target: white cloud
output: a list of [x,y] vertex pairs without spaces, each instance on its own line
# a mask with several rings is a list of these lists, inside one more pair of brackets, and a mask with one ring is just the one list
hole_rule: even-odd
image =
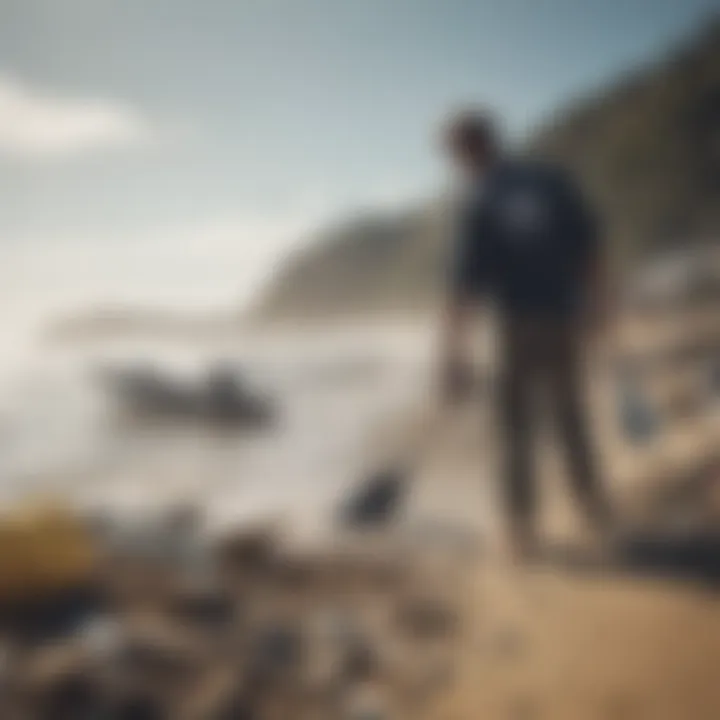
[[[0,326],[12,323],[12,317],[38,325],[40,318],[48,319],[99,306],[126,304],[132,306],[186,310],[237,308],[250,300],[287,254],[322,224],[322,217],[312,208],[297,208],[281,217],[262,216],[249,211],[221,217],[209,217],[187,225],[163,224],[124,235],[110,232],[101,237],[82,237],[72,234],[50,237],[37,237],[0,245]],[[5,329],[0,327],[0,339]]]
[[317,236],[318,232],[363,212],[404,207],[409,198],[419,197],[411,183],[376,183],[363,200],[340,197],[309,181],[300,197],[275,213],[262,213],[250,208],[236,208],[222,216],[199,217],[195,223],[166,223],[122,233],[110,229],[88,237],[68,230],[48,236],[25,237],[0,244],[0,349],[15,344],[16,333],[31,335],[50,321],[95,308],[127,304],[133,307],[166,308],[184,311],[238,309],[252,302],[270,277],[283,265],[289,254]]
[[138,110],[129,105],[115,101],[96,99],[62,98],[31,87],[6,75],[0,75],[0,153],[11,156],[40,159],[65,157],[102,149],[126,147],[147,141],[152,134],[151,124]]

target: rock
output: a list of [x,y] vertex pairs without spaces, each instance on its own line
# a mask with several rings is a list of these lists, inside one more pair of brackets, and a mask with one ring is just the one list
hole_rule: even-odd
[[113,704],[112,713],[108,716],[108,720],[167,720],[167,715],[158,701],[147,694],[140,692],[131,692],[115,701]]
[[24,662],[22,668],[22,684],[31,693],[43,694],[45,690],[54,686],[66,677],[80,675],[88,671],[92,666],[92,661],[86,650],[76,643],[66,641],[42,646],[35,650]]
[[183,417],[197,412],[198,404],[195,390],[151,365],[142,366],[114,369],[101,369],[98,377],[101,382],[121,403],[123,407],[139,416],[156,416]]
[[138,677],[176,680],[180,680],[191,675],[199,669],[207,659],[205,642],[194,635],[185,627],[178,623],[173,623],[156,616],[148,616],[127,629],[127,637],[120,660],[122,666]]
[[370,679],[378,674],[379,660],[366,634],[351,614],[337,611],[333,609],[327,609],[312,618],[308,628],[308,648],[305,660],[306,679],[310,687],[327,688]]
[[223,365],[215,365],[208,373],[204,389],[202,393],[202,400],[205,412],[214,420],[224,423],[264,426],[272,420],[275,414],[275,409],[267,398],[263,398],[251,390],[234,369]]
[[236,618],[237,608],[237,603],[232,594],[226,591],[211,586],[198,588],[182,589],[171,599],[169,608],[171,615],[181,622],[199,626],[205,629],[223,629],[231,625]]
[[223,537],[215,544],[214,553],[220,569],[231,576],[250,577],[265,576],[276,567],[278,556],[278,541],[277,536],[269,527],[242,530]]
[[693,528],[684,532],[675,532],[659,531],[645,533],[637,532],[626,536],[614,548],[616,561],[620,567],[632,570],[637,573],[677,579],[692,580],[712,588],[720,587],[720,532],[714,529]]
[[378,472],[365,480],[358,491],[346,501],[341,509],[339,520],[343,525],[357,529],[373,527],[385,524],[393,520],[400,509],[404,496],[407,483],[407,474],[404,469],[396,467],[389,467]]
[[270,625],[256,631],[250,643],[249,650],[248,669],[250,678],[274,679],[280,676],[286,676],[298,670],[304,655],[304,644],[302,634],[299,629],[288,624],[279,623],[274,625]]
[[6,616],[2,619],[8,623],[12,635],[27,642],[46,643],[58,641],[73,635],[77,628],[104,609],[105,599],[96,587],[86,587],[60,593],[51,593],[6,609]]
[[57,678],[39,697],[37,709],[38,720],[93,720],[106,714],[109,709],[109,704],[98,681],[88,672],[76,671]]

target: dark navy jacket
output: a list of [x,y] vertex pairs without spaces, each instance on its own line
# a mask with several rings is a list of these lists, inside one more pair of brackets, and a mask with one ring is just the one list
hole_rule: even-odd
[[598,230],[596,222],[578,188],[568,175],[556,167],[528,162],[515,161],[498,164],[469,194],[458,210],[456,240],[451,265],[451,289],[456,298],[470,299],[483,295],[491,297],[505,314],[515,316],[538,316],[560,318],[576,315],[583,306],[589,269],[598,251]]

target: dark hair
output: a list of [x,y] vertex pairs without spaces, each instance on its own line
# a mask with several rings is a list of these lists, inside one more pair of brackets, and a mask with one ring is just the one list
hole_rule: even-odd
[[475,110],[465,110],[452,116],[446,127],[444,141],[451,150],[464,152],[476,155],[494,155],[498,149],[499,139],[495,123],[489,112]]

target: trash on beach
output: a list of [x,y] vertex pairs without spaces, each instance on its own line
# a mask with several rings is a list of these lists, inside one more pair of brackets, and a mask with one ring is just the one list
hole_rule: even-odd
[[629,373],[623,372],[617,383],[617,398],[619,417],[619,424],[626,439],[635,444],[647,442],[654,438],[660,430],[661,422],[658,411],[651,403],[642,389],[638,379]]
[[38,598],[82,586],[90,581],[96,568],[98,549],[89,529],[81,519],[58,503],[47,502],[28,505],[10,510],[0,517],[0,602],[10,602]]
[[345,526],[357,529],[376,527],[390,522],[400,511],[403,503],[406,487],[409,483],[409,472],[399,467],[388,467],[373,474],[363,482],[345,502],[340,511],[339,522]]
[[211,367],[204,378],[194,381],[175,377],[171,374],[152,365],[142,365],[114,368],[101,368],[97,375],[101,385],[117,403],[119,407],[140,418],[164,418],[170,420],[187,420],[191,419],[244,427],[265,427],[276,417],[276,408],[273,402],[250,386],[248,380],[234,367],[219,363]]

